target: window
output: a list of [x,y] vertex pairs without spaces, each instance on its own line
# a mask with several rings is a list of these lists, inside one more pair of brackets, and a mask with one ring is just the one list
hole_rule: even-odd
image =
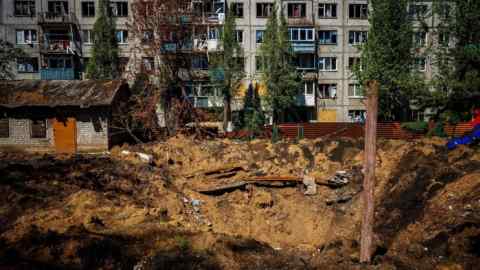
[[[360,64],[360,58],[358,57],[349,57],[348,62],[348,68],[351,70],[353,70],[354,67]],[[362,66],[360,66],[360,70],[362,70]]]
[[68,69],[72,68],[72,62],[70,58],[52,57],[51,56],[48,60],[48,68],[53,68]]
[[109,10],[109,14],[113,17],[128,17],[128,2],[124,1],[114,1],[110,2]]
[[118,69],[120,73],[124,73],[125,72],[129,62],[129,58],[127,57],[119,57]]
[[318,6],[318,17],[326,19],[327,18],[336,18],[337,16],[337,4],[325,3],[319,3]]
[[82,12],[82,16],[85,17],[94,17],[95,15],[95,5],[93,1],[90,1],[86,2],[82,2],[81,4]]
[[294,59],[296,68],[299,69],[315,69],[315,55],[313,54],[296,54]]
[[233,13],[235,17],[239,18],[243,18],[244,16],[244,7],[243,3],[232,3],[233,7]]
[[409,12],[408,10],[409,15],[412,19],[416,19],[423,18],[427,15],[428,10],[428,6],[426,5],[417,4],[413,4],[409,6]]
[[427,41],[427,33],[425,32],[415,32],[414,35],[414,44],[417,48],[424,47],[426,45]]
[[318,31],[318,34],[319,44],[328,45],[333,45],[337,44],[337,31],[335,30],[327,30],[325,31]]
[[361,84],[349,84],[348,89],[348,97],[351,98],[363,98],[364,96],[363,90],[360,85]]
[[414,59],[414,70],[424,72],[422,71],[426,71],[426,58],[424,57],[419,57]]
[[348,115],[351,121],[354,122],[358,122],[362,123],[365,122],[366,116],[366,111],[364,110],[349,110],[348,113]]
[[306,4],[304,3],[288,3],[287,9],[289,18],[302,18],[306,17]]
[[349,31],[349,44],[352,45],[359,45],[363,43],[367,40],[368,34],[368,32],[366,31]]
[[37,31],[35,30],[16,30],[16,43],[19,44],[30,44],[35,43],[38,41],[37,36]]
[[256,56],[255,58],[256,70],[257,72],[261,72],[265,69],[266,65],[266,59],[261,56]]
[[46,133],[46,120],[44,119],[40,120],[32,120],[30,121],[31,127],[31,138],[46,138],[47,134]]
[[93,42],[92,30],[82,30],[82,38],[84,43],[87,44],[92,44]]
[[17,61],[17,72],[20,73],[37,73],[38,71],[38,58],[18,58]]
[[208,32],[208,39],[211,40],[216,40],[220,39],[220,29],[216,28],[210,28]]
[[336,71],[337,69],[336,57],[320,57],[318,63],[318,67],[320,71]]
[[439,8],[439,14],[440,18],[445,20],[450,18],[451,9],[450,5],[446,3],[442,3]]
[[152,57],[143,57],[142,60],[142,68],[144,72],[149,73],[153,72],[154,70],[154,58]]
[[116,32],[116,38],[118,43],[120,44],[124,44],[128,43],[128,31],[124,30],[119,30],[117,31]]
[[51,15],[56,16],[61,16],[69,13],[68,1],[49,1],[48,4],[48,11]]
[[336,99],[337,95],[337,85],[335,84],[319,84],[318,87],[319,98],[322,99]]
[[9,138],[10,135],[9,120],[8,118],[0,118],[0,138]]
[[299,94],[308,95],[314,95],[315,89],[315,82],[313,81],[308,81],[304,83],[304,91],[301,93]]
[[154,32],[151,30],[145,30],[144,32],[143,30],[143,34],[142,41],[144,43],[148,43],[152,41],[153,41],[154,37]]
[[256,7],[257,17],[262,18],[269,17],[272,13],[274,5],[273,3],[257,3]]
[[450,40],[450,36],[449,32],[444,32],[444,31],[439,33],[439,44],[443,46],[449,46]]
[[192,58],[192,68],[195,69],[208,69],[208,59],[206,55],[194,55]]
[[243,30],[235,30],[236,40],[239,43],[243,43]]
[[300,28],[289,28],[289,37],[290,41],[314,41],[314,29]]
[[17,16],[35,16],[36,12],[35,5],[35,1],[17,0],[14,3],[14,15]]
[[264,34],[264,30],[256,30],[256,43],[263,43]]
[[368,5],[366,4],[350,4],[349,7],[349,18],[354,19],[367,19],[368,15]]

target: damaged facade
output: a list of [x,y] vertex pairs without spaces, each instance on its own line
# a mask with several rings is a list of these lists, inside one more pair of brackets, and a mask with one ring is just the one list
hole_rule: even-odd
[[[189,43],[192,55],[192,74],[200,75],[189,78],[188,94],[195,107],[210,108],[223,106],[221,94],[208,79],[209,62],[208,53],[219,50],[220,30],[224,21],[227,7],[232,6],[236,17],[237,39],[244,51],[244,56],[240,61],[244,64],[245,78],[239,93],[244,93],[250,83],[258,87],[260,93],[266,89],[260,80],[262,63],[259,52],[268,17],[276,2],[288,19],[290,39],[296,56],[296,66],[303,78],[303,85],[298,91],[297,103],[302,121],[335,122],[349,122],[361,119],[365,112],[362,93],[352,74],[352,66],[359,61],[360,54],[357,46],[366,40],[369,27],[368,18],[368,0],[191,0],[194,16],[201,17]],[[0,38],[11,42],[28,53],[29,57],[17,61],[17,79],[81,79],[92,48],[92,32],[99,1],[49,0],[13,0],[0,2]],[[110,10],[116,21],[121,66],[127,68],[132,57],[133,41],[126,24],[132,15],[132,0],[110,0]],[[438,42],[440,38],[435,31],[436,14],[425,20],[431,31],[416,30],[414,39],[419,48],[419,55],[423,55],[427,47]],[[415,67],[428,81],[434,72],[429,57],[421,56],[416,61]],[[432,8],[432,1],[418,1],[410,6],[411,13],[426,12]],[[152,57],[140,57],[142,69],[149,71],[158,64]],[[232,105],[235,111],[241,107],[236,100],[240,101],[242,97],[237,97]],[[423,112],[416,112],[412,120],[423,118]],[[415,29],[423,29],[420,22],[414,22]]]
[[128,95],[128,85],[120,81],[52,81],[24,80],[22,81],[6,81],[0,83],[0,148],[6,148],[12,150],[39,151],[67,153],[98,151],[107,151],[120,137],[115,134],[112,124],[113,108],[119,100]]

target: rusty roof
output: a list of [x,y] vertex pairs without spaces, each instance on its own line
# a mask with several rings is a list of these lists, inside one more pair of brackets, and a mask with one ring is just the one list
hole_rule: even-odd
[[12,108],[26,106],[45,106],[49,107],[68,106],[77,106],[84,107],[110,105],[118,91],[125,83],[120,80],[84,80],[80,81],[70,80],[15,80],[13,81],[0,81],[0,106]]

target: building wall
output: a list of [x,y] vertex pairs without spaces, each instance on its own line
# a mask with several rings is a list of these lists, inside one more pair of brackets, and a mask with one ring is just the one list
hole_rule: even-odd
[[[55,139],[53,127],[53,119],[47,120],[46,138],[31,138],[31,119],[26,119],[10,118],[9,123],[10,133],[8,138],[0,138],[0,150],[20,150],[38,152],[50,152],[55,151]],[[82,152],[87,152],[108,151],[109,142],[108,129],[108,118],[101,118],[96,114],[91,114],[90,117],[83,117],[76,118],[76,133],[77,151]]]

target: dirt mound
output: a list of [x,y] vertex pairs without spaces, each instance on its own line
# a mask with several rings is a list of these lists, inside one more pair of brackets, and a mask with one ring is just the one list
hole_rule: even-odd
[[[107,156],[70,156],[58,157],[21,154],[0,154],[0,192],[5,195],[0,197],[0,265],[17,269],[307,269],[361,269],[358,261],[361,214],[361,193],[363,150],[363,141],[350,139],[330,140],[323,139],[273,143],[266,140],[236,141],[226,139],[198,141],[179,136],[162,143],[116,148]],[[413,142],[383,140],[378,142],[375,229],[376,234],[375,269],[474,269],[480,258],[480,150],[462,147],[450,152],[446,151],[443,139],[425,139]],[[306,196],[303,176],[312,176],[317,184],[314,195]]]

